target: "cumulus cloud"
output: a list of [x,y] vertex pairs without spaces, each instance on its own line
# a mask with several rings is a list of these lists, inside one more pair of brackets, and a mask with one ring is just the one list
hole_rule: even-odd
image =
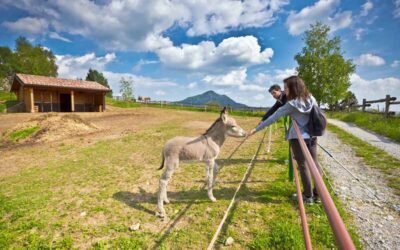
[[21,33],[33,35],[36,35],[45,33],[47,29],[49,24],[48,23],[44,18],[26,17],[24,18],[18,19],[18,20],[14,22],[10,22],[6,21],[2,23],[2,26],[12,31],[17,33]]
[[204,82],[213,86],[216,86],[230,88],[235,88],[240,91],[248,91],[252,92],[257,91],[257,92],[262,91],[260,92],[266,91],[266,87],[256,84],[251,83],[247,77],[247,68],[240,68],[242,69],[233,70],[225,74],[215,75],[207,75],[201,80]]
[[178,47],[173,46],[160,49],[156,52],[160,59],[167,67],[190,70],[202,70],[223,71],[224,69],[235,68],[252,65],[267,63],[269,63],[274,51],[270,48],[267,48],[262,51],[257,39],[253,36],[246,36],[242,37],[232,37],[225,39],[217,46],[211,41],[203,41],[196,45],[184,44]]
[[398,60],[394,60],[391,65],[392,68],[396,68],[400,65],[400,61]]
[[385,64],[385,60],[379,56],[368,53],[367,54],[363,54],[361,55],[355,60],[356,64],[363,66],[378,66],[383,65]]
[[[14,23],[5,22],[5,27],[12,29],[26,29],[26,24],[30,24],[31,32],[36,34],[42,29],[58,33],[63,33],[82,36],[94,40],[108,50],[147,51],[154,51],[161,48],[172,46],[172,41],[163,34],[176,25],[186,29],[188,35],[192,36],[217,34],[233,29],[268,26],[275,21],[275,13],[280,11],[283,5],[288,4],[288,0],[263,0],[241,1],[222,0],[218,1],[211,0],[199,1],[182,1],[174,0],[168,1],[160,0],[148,1],[144,0],[130,1],[126,0],[116,1],[100,1],[80,0],[74,1],[62,0],[54,1],[26,0],[22,1],[4,0],[1,4],[14,6],[29,13],[34,24],[27,19],[21,19]],[[44,23],[45,19],[49,23]]]
[[281,9],[281,7],[289,3],[289,0],[267,1],[256,0],[254,1],[214,1],[187,1],[183,3],[187,8],[191,16],[188,21],[190,27],[187,31],[187,35],[191,36],[206,35],[211,35],[227,31],[233,28],[260,27],[271,25],[275,20],[274,14]]
[[102,71],[108,63],[112,62],[116,57],[114,53],[109,53],[102,57],[96,57],[95,53],[89,53],[82,56],[64,55],[56,55],[56,63],[58,66],[58,73],[60,77],[68,78],[72,79],[77,78],[85,78],[87,73],[90,68]]
[[332,31],[334,31],[348,27],[352,21],[352,11],[345,11],[341,12],[337,10],[340,4],[340,0],[321,0],[312,5],[313,6],[308,6],[299,11],[300,12],[291,11],[287,19],[285,24],[288,29],[288,32],[292,35],[299,35],[309,28],[311,23],[312,24],[319,21],[330,26]]
[[238,86],[243,85],[247,77],[247,68],[237,70],[233,70],[227,73],[228,74],[218,75],[208,75],[203,78],[203,81],[212,85],[217,86]]
[[290,69],[286,69],[280,70],[282,69],[277,69],[273,72],[275,72],[274,76],[274,80],[280,83],[286,78],[295,75],[299,74],[298,73],[295,68],[288,68]]
[[[388,93],[392,96],[399,97],[400,95],[400,79],[395,77],[380,78],[369,80],[364,79],[357,74],[351,74],[350,80],[352,84],[350,88],[351,91],[354,92],[359,102],[364,98],[368,100],[380,99],[385,97]],[[398,106],[397,104],[392,107]]]

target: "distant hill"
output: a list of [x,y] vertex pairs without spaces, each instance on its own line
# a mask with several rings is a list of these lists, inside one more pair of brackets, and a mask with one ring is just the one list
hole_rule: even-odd
[[211,90],[195,96],[189,97],[183,100],[177,102],[175,102],[180,104],[197,105],[205,105],[209,103],[217,103],[221,106],[230,106],[234,108],[245,108],[249,106],[239,103],[238,103],[233,100],[229,97],[225,95],[220,95],[215,92]]

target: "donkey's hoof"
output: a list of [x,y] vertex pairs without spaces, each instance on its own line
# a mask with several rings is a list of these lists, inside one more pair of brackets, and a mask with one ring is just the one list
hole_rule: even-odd
[[165,213],[157,212],[156,211],[156,216],[162,219],[164,219],[166,217]]
[[216,202],[218,200],[214,197],[209,197],[212,202]]

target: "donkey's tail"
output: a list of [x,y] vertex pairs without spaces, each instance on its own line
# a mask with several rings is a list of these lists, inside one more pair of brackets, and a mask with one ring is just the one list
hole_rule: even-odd
[[157,169],[160,170],[164,167],[164,164],[165,160],[164,153],[162,153],[162,161],[161,166]]

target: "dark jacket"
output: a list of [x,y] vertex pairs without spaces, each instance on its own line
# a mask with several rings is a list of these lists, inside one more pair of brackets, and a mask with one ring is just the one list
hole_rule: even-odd
[[284,91],[283,92],[282,90],[281,95],[274,105],[270,108],[262,118],[262,122],[263,121],[267,119],[273,114],[281,107],[286,104],[287,100],[287,99],[286,95]]

